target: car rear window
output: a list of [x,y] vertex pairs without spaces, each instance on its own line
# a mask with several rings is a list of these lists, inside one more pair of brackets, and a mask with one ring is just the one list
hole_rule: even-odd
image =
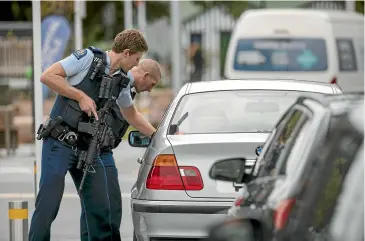
[[284,91],[280,90],[276,91],[244,90],[236,90],[232,91],[217,91],[191,94],[184,96],[178,105],[170,125],[179,125],[178,131],[182,134],[239,133],[247,133],[270,132],[283,113],[294,103],[299,96],[303,94],[310,95],[323,95],[320,93],[293,91]]
[[311,38],[251,38],[249,39],[240,39],[237,44],[235,57],[234,60],[234,69],[241,71],[323,71],[327,70],[327,54],[325,41],[323,39]]

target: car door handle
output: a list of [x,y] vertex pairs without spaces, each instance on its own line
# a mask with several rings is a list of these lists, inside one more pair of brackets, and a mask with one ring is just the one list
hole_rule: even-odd
[[137,158],[137,162],[140,164],[141,164],[145,161],[144,160],[142,157],[138,157],[140,158]]

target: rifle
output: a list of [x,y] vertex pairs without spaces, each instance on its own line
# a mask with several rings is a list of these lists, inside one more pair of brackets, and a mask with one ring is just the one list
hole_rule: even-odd
[[113,93],[116,87],[122,86],[123,89],[128,85],[129,81],[128,77],[124,76],[119,78],[104,76],[102,80],[100,89],[99,93],[99,97],[104,103],[100,109],[97,112],[99,120],[95,120],[95,119],[91,122],[80,122],[78,125],[78,131],[84,133],[91,134],[91,139],[87,151],[84,150],[80,152],[78,161],[77,166],[78,169],[83,169],[83,175],[78,192],[79,194],[83,187],[86,176],[88,172],[92,173],[96,172],[93,166],[94,161],[96,157],[100,154],[100,149],[104,147],[109,147],[114,145],[115,139],[111,127],[107,124],[107,120],[110,119],[111,114],[110,110],[115,100],[119,96],[113,96]]

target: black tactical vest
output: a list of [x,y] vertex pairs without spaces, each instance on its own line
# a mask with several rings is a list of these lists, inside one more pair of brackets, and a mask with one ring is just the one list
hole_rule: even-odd
[[[60,115],[63,119],[63,124],[65,124],[73,131],[77,132],[78,122],[88,122],[90,119],[86,113],[81,110],[78,102],[63,96],[57,95],[55,102],[50,114],[50,118],[55,118]],[[102,76],[105,75],[105,67],[101,69],[98,75],[92,80],[90,78],[97,64],[102,59],[106,66],[106,53],[94,47],[88,47],[94,54],[93,60],[88,72],[82,81],[74,87],[82,91],[90,97],[96,103],[97,111],[102,103],[98,97],[99,93]],[[122,115],[120,109],[115,99],[111,109],[111,118],[108,119],[108,124],[111,128],[116,141],[116,143],[113,148],[117,147],[125,134],[129,125]],[[81,135],[79,145],[84,146],[88,144],[89,137]],[[116,91],[120,93],[122,89],[121,87]]]

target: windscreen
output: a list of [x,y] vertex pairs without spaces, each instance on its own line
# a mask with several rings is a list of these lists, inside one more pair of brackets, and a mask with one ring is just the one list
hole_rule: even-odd
[[299,95],[303,94],[310,95],[323,95],[320,93],[313,93],[294,91],[284,91],[280,90],[276,91],[246,90],[234,90],[232,91],[220,91],[190,94],[183,97],[178,106],[172,120],[171,125],[178,125],[178,132],[185,134],[198,134],[221,133],[247,133],[270,132],[283,113],[295,102]]
[[253,38],[249,39],[240,39],[237,44],[234,62],[234,69],[241,71],[323,71],[327,70],[327,58],[326,45],[324,39],[304,38]]

